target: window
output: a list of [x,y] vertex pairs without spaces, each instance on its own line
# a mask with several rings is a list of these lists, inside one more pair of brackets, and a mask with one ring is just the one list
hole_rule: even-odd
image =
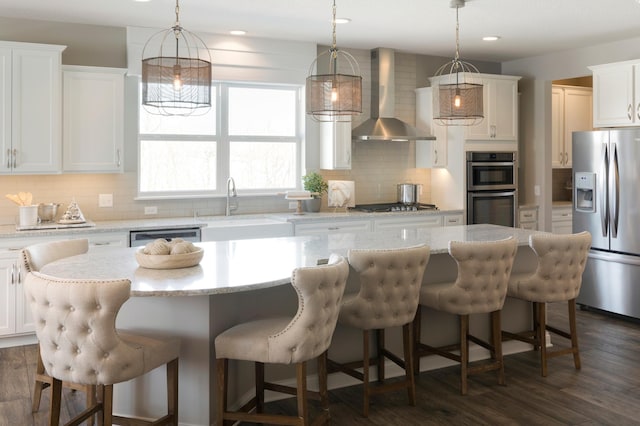
[[212,87],[212,109],[204,115],[183,117],[176,116],[168,117],[150,114],[144,108],[140,107],[139,158],[139,195],[143,197],[189,196],[223,194],[226,190],[225,184],[227,177],[232,176],[240,193],[271,193],[295,188],[300,180],[300,155],[302,143],[301,87],[297,86],[219,83]]

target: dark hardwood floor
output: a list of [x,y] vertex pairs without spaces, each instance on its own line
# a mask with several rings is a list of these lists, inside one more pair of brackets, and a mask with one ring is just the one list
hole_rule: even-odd
[[[582,367],[579,372],[574,369],[571,355],[549,360],[549,374],[547,378],[540,377],[537,353],[532,351],[505,357],[507,386],[498,386],[493,373],[471,376],[468,396],[459,395],[458,372],[456,367],[422,373],[417,382],[418,403],[416,407],[407,406],[406,391],[373,397],[369,419],[361,417],[361,388],[356,386],[330,392],[332,424],[337,425],[604,425],[640,425],[640,322],[621,319],[596,312],[578,310],[578,321]],[[0,426],[46,425],[49,391],[44,392],[40,410],[32,415],[30,394],[35,366],[35,346],[0,349]],[[83,409],[84,394],[65,391],[63,397],[62,421]],[[566,327],[566,303],[549,306],[549,323]],[[292,399],[269,404],[268,411],[295,413],[295,403]],[[564,344],[559,338],[553,343]]]

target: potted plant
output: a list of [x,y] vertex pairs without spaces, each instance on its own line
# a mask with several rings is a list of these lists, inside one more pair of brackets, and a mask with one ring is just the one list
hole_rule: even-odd
[[309,200],[305,200],[305,210],[309,212],[320,212],[322,195],[328,191],[328,184],[318,172],[310,172],[302,177],[304,190],[311,191],[313,199]]

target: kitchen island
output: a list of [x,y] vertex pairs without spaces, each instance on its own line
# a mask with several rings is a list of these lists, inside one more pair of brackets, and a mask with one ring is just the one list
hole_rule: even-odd
[[[215,356],[213,342],[217,334],[229,327],[256,317],[277,314],[294,315],[297,308],[297,296],[289,284],[292,270],[297,267],[315,265],[333,253],[344,255],[352,248],[400,248],[425,243],[431,247],[432,255],[426,270],[423,285],[456,277],[456,265],[447,253],[448,241],[492,241],[513,236],[520,243],[513,270],[520,271],[535,268],[536,257],[528,246],[528,238],[534,231],[490,225],[472,225],[437,228],[409,228],[379,232],[345,233],[309,236],[211,242],[198,244],[206,251],[200,265],[190,268],[171,270],[151,270],[138,267],[134,255],[137,248],[115,248],[59,260],[42,268],[44,273],[67,278],[129,278],[132,282],[132,298],[125,303],[118,317],[118,328],[156,331],[179,336],[182,342],[180,364],[180,421],[187,425],[213,425],[215,416]],[[164,372],[159,369],[147,377],[116,386],[114,412],[152,417],[161,413],[164,406],[163,386]],[[423,317],[423,340],[437,345],[454,342],[457,336],[455,316],[428,310]],[[230,365],[231,388],[229,398],[231,404],[247,401],[252,390],[253,368],[247,363],[234,363]],[[330,351],[331,357],[339,361],[356,360],[360,354],[360,345],[353,344],[360,331],[337,327]],[[508,299],[503,312],[504,329],[519,330],[528,325],[531,317],[530,309],[524,302]],[[474,334],[488,335],[487,321],[480,317],[471,324]],[[293,378],[293,371],[278,367],[271,377],[286,382]],[[449,364],[427,357],[421,360],[421,370],[436,368]],[[514,341],[505,343],[504,354],[526,350],[529,346]],[[348,385],[352,382],[338,374],[330,377],[330,388]],[[388,332],[390,347],[396,350],[401,347],[400,333]],[[472,360],[488,356],[479,348],[472,348]],[[347,292],[356,291],[355,283],[349,281]],[[390,367],[388,373],[392,375],[396,372]]]

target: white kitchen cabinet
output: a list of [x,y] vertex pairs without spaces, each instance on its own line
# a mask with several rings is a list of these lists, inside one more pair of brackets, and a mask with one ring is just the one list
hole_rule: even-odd
[[35,328],[31,313],[24,294],[23,283],[24,273],[21,269],[21,263],[19,260],[19,252],[17,249],[5,248],[0,250],[0,295],[3,295],[0,299],[0,336],[9,336],[20,335],[34,332]]
[[595,128],[604,127],[635,126],[640,125],[640,60],[627,61],[588,67],[593,71],[593,124]]
[[379,218],[373,219],[373,231],[380,231],[393,229],[412,228],[426,228],[439,227],[443,226],[443,219],[441,215],[432,215],[403,216]]
[[519,207],[518,218],[518,227],[529,230],[538,230],[538,210],[540,208],[536,205],[529,206],[523,206]]
[[443,217],[443,226],[455,226],[464,225],[464,218],[463,214],[444,214]]
[[552,209],[552,233],[559,234],[568,234],[572,233],[572,206],[571,205],[567,206],[554,206]]
[[320,168],[330,170],[351,170],[351,150],[352,146],[351,127],[351,120],[347,121],[340,121],[320,122]]
[[416,140],[416,168],[434,168],[447,167],[448,160],[447,137],[447,127],[435,124],[433,120],[432,87],[423,87],[415,90],[416,96],[416,127],[430,135],[434,136],[436,140]]
[[324,221],[320,222],[314,221],[303,223],[294,223],[294,231],[296,236],[303,235],[319,235],[352,232],[365,232],[371,230],[371,222],[368,218],[361,220],[337,220],[328,222]]
[[127,247],[129,243],[129,232],[105,232],[103,233],[94,233],[87,235],[80,235],[72,238],[88,238],[89,251],[92,251],[104,249],[112,247]]
[[576,131],[587,131],[593,129],[592,118],[593,105],[591,88],[584,87],[566,86],[554,85],[552,89],[552,168],[572,168],[572,133]]
[[124,125],[124,77],[127,70],[112,68],[65,66],[63,70],[63,172],[107,173],[123,171]]
[[59,173],[61,169],[61,101],[62,97],[61,54],[65,47],[59,46],[11,42],[0,42],[0,123],[2,128],[0,136],[0,174],[22,174]]

